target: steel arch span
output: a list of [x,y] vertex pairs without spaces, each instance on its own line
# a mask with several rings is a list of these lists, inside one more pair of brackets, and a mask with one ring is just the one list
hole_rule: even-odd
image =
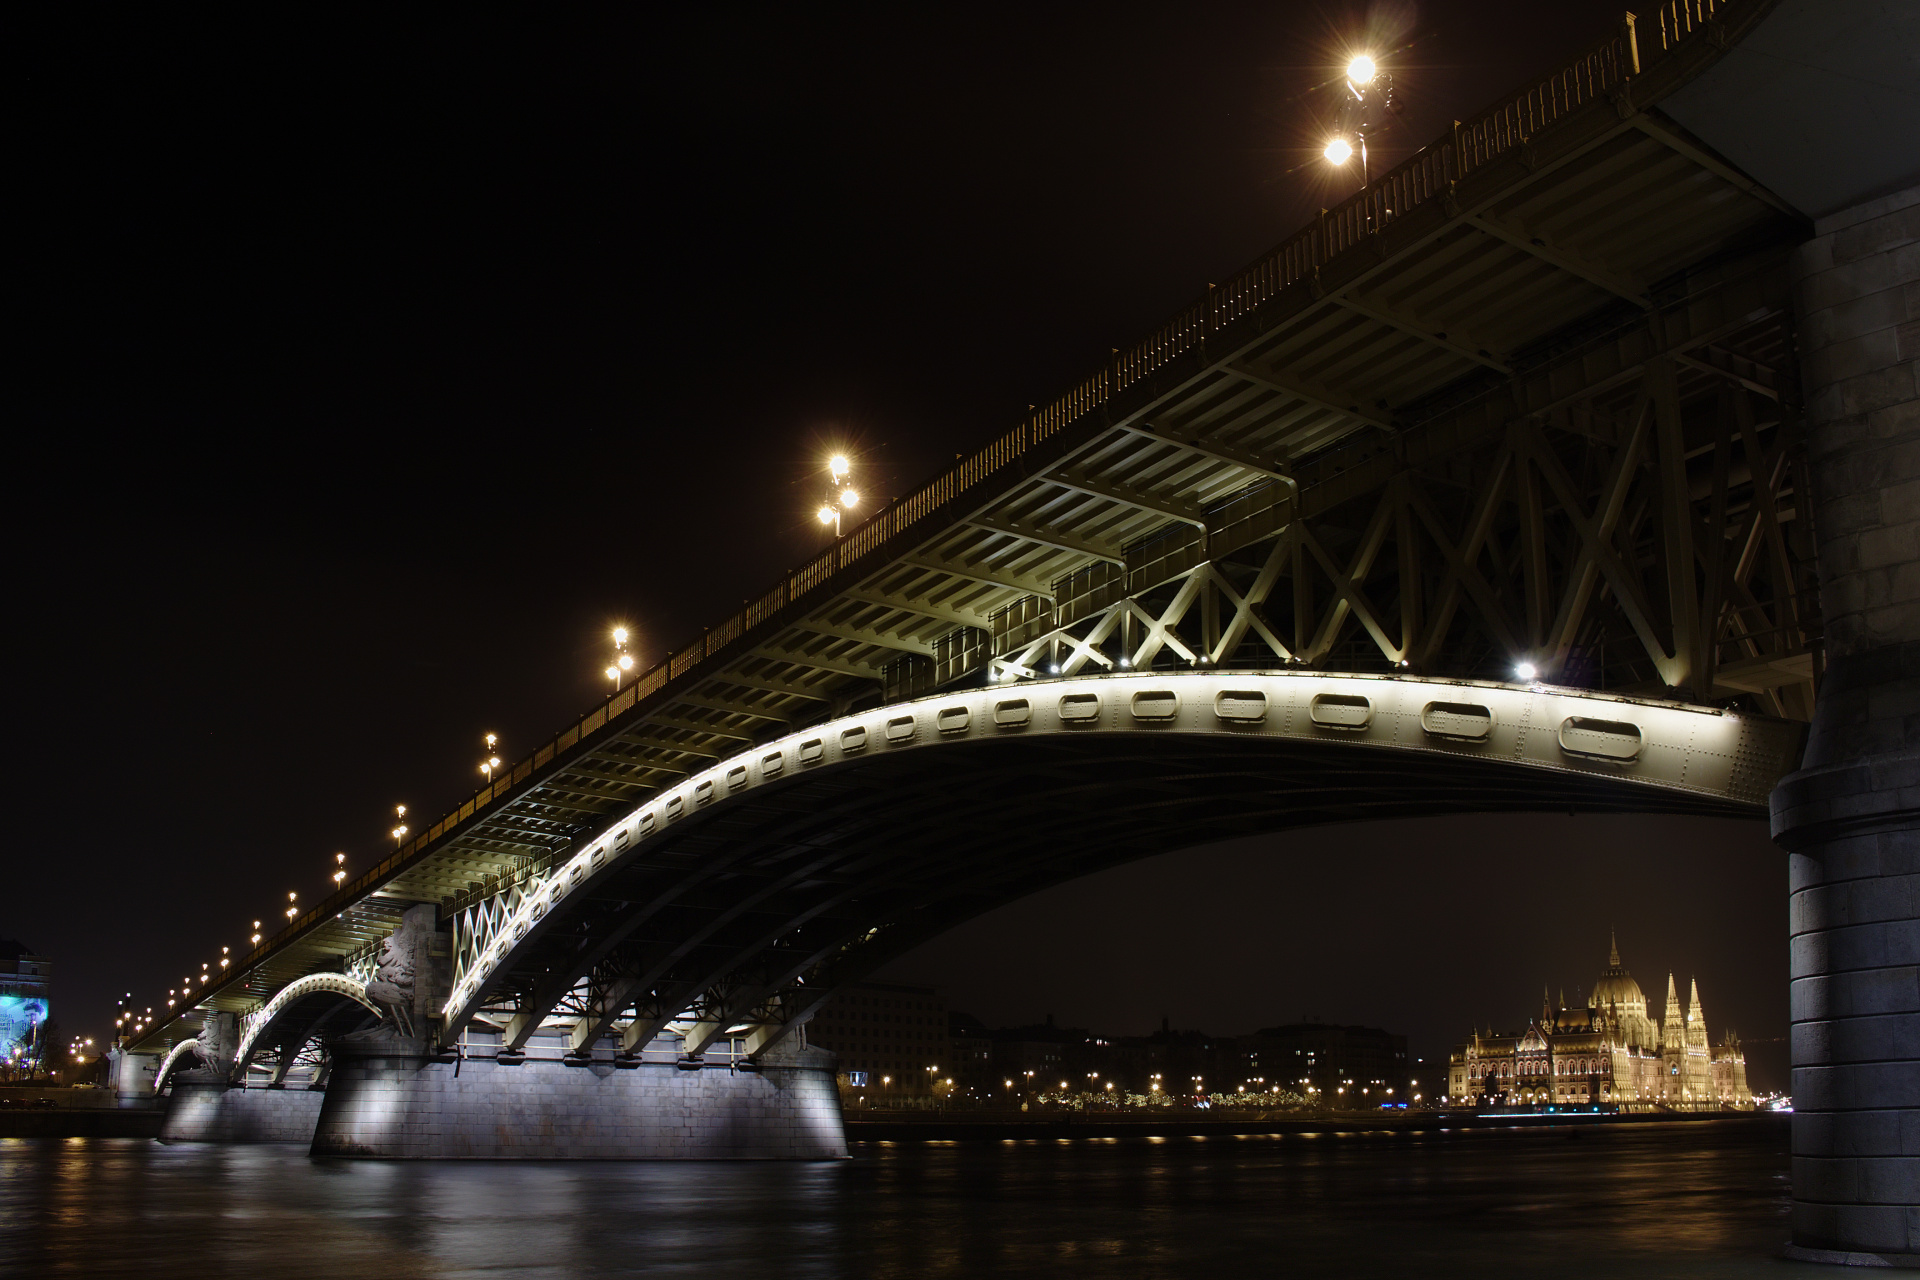
[[443,1043],[481,1016],[501,1026],[503,1051],[516,1052],[538,1028],[567,1024],[572,1053],[586,1053],[610,1034],[626,1055],[673,1029],[693,1057],[721,1034],[743,1035],[750,1056],[782,1039],[842,985],[960,921],[1056,883],[1140,857],[1240,835],[1342,821],[1489,811],[1661,812],[1763,818],[1769,788],[1797,760],[1803,725],[1709,708],[1563,689],[1417,677],[1195,671],[1105,675],[991,687],[874,708],[754,746],[623,812],[573,855],[458,912]]

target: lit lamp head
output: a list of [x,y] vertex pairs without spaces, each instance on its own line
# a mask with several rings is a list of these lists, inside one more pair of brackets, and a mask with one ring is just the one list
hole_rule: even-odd
[[624,627],[616,627],[612,633],[612,639],[617,646],[625,646],[629,637],[629,631]]
[[1355,57],[1349,62],[1346,70],[1347,80],[1356,86],[1363,87],[1373,82],[1377,73],[1377,63],[1369,56],[1363,54]]
[[831,505],[823,505],[816,513],[817,517],[822,524],[826,525],[834,523],[837,513]]
[[617,661],[617,665],[623,670],[631,670],[634,665],[634,659],[631,654],[622,653]]
[[850,461],[845,455],[837,454],[831,457],[829,465],[831,475],[836,482],[843,480],[850,474]]
[[1346,139],[1341,137],[1336,137],[1328,142],[1323,151],[1323,156],[1331,163],[1337,165],[1345,164],[1353,155],[1353,149]]
[[849,487],[841,492],[839,500],[842,506],[851,511],[859,503],[859,495],[855,490]]

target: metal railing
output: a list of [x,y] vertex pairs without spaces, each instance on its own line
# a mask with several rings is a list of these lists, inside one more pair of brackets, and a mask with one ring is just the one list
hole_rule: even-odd
[[[822,554],[686,648],[672,655],[532,755],[395,854],[283,930],[263,950],[291,933],[302,932],[389,876],[415,854],[551,761],[554,756],[701,664],[727,645],[1025,454],[1030,448],[1098,410],[1117,394],[1194,349],[1206,336],[1248,316],[1290,287],[1308,281],[1324,264],[1445,193],[1453,183],[1528,141],[1535,133],[1590,102],[1608,97],[1641,69],[1635,19],[1629,13],[1616,31],[1554,72],[1500,101],[1452,130],[1227,280],[1139,342],[1113,353],[1109,365],[913,494],[879,511]],[[1656,13],[1662,53],[1706,28],[1741,0],[1668,0]]]

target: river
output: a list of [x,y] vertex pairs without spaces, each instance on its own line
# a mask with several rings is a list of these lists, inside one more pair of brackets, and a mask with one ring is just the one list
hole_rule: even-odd
[[1829,1277],[1833,1270],[1779,1259],[1788,1231],[1787,1125],[1781,1117],[1737,1121],[1540,1130],[944,1142],[859,1143],[846,1163],[401,1163],[312,1161],[301,1147],[170,1146],[134,1139],[0,1140],[0,1272],[9,1276],[398,1277],[659,1275],[716,1277],[1297,1276],[1491,1277],[1536,1272],[1562,1280],[1608,1277]]

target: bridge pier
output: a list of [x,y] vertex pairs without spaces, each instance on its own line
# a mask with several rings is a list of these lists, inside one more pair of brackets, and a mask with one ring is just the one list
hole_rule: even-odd
[[1912,1261],[1920,1252],[1920,746],[1920,334],[1919,187],[1824,218],[1796,260],[1797,294],[1827,664],[1802,769],[1782,780],[1772,796],[1773,833],[1790,855],[1792,1012],[1794,1245],[1799,1255],[1843,1262]]
[[625,1070],[606,1059],[581,1068],[538,1058],[507,1066],[488,1058],[441,1062],[420,1041],[393,1037],[330,1044],[334,1067],[313,1137],[314,1156],[407,1159],[839,1159],[847,1156],[845,1133],[829,1052],[784,1045],[769,1053],[757,1072],[712,1066],[687,1071],[674,1062],[646,1062]]
[[324,1094],[306,1089],[251,1089],[233,1086],[207,1072],[195,1071],[176,1074],[167,1103],[167,1113],[158,1139],[165,1143],[310,1143],[314,1134]]

